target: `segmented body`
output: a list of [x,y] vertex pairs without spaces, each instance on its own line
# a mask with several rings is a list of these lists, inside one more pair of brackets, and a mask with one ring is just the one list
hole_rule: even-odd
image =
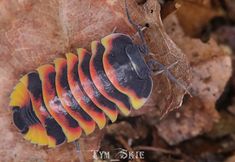
[[138,66],[126,55],[126,46],[134,45],[129,36],[118,33],[108,35],[99,41],[93,41],[91,45],[91,53],[85,49],[81,48],[77,50],[77,55],[70,53],[66,54],[66,58],[59,58],[55,59],[53,64],[42,65],[34,71],[27,74],[21,78],[19,82],[15,87],[11,95],[10,105],[13,110],[13,120],[16,126],[21,132],[27,140],[40,145],[47,145],[50,147],[54,147],[66,141],[70,142],[79,138],[83,132],[87,135],[94,132],[96,125],[101,129],[106,125],[106,116],[113,122],[116,120],[119,112],[125,115],[129,114],[132,108],[139,109],[147,101],[152,89],[152,80],[150,76],[144,78],[139,78],[133,66]]

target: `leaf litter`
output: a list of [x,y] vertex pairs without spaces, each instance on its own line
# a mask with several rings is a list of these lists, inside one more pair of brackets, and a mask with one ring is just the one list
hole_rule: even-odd
[[[211,0],[204,1],[200,4],[206,8],[204,14],[191,15],[186,12],[193,9],[198,12],[202,10],[197,4],[183,5],[190,2],[172,2],[174,7],[163,11],[167,14],[161,16],[160,10],[166,4],[163,0],[160,5],[156,0],[149,0],[145,3],[139,1],[141,5],[129,0],[128,4],[133,20],[143,26],[148,26],[144,33],[153,58],[166,66],[178,61],[177,65],[171,69],[172,74],[183,84],[187,87],[191,86],[190,91],[194,97],[190,98],[187,94],[183,101],[186,92],[176,84],[171,82],[165,75],[154,76],[154,88],[150,98],[143,108],[138,111],[132,112],[131,117],[120,116],[118,122],[109,125],[102,131],[97,131],[94,136],[83,137],[79,142],[83,156],[86,161],[92,161],[91,153],[86,150],[103,148],[110,149],[117,147],[121,147],[131,151],[139,148],[147,150],[144,161],[174,161],[179,158],[183,161],[205,159],[209,156],[202,157],[203,152],[195,157],[194,153],[186,154],[186,146],[182,145],[183,141],[192,139],[213,130],[213,126],[220,122],[221,117],[220,112],[216,110],[216,102],[222,93],[232,71],[231,58],[223,47],[212,38],[206,44],[198,38],[192,38],[191,36],[200,36],[200,32],[210,20],[217,16],[224,16],[218,9],[210,6]],[[2,91],[0,95],[0,111],[1,129],[0,133],[2,137],[0,141],[1,145],[0,149],[1,161],[79,161],[78,153],[73,143],[64,145],[54,149],[50,149],[33,145],[25,141],[12,124],[10,110],[7,105],[9,101],[9,95],[20,76],[34,69],[40,65],[51,62],[54,58],[63,56],[65,52],[74,51],[78,47],[84,47],[90,50],[90,41],[98,40],[104,36],[110,34],[115,27],[117,31],[135,36],[135,32],[127,20],[124,9],[124,1],[114,0],[87,1],[65,0],[40,1],[26,0],[24,1],[0,1],[0,26],[0,70],[1,74],[0,81],[0,87]],[[193,142],[187,144],[194,146]],[[180,7],[174,6],[180,3]],[[205,141],[205,145],[209,144]]]

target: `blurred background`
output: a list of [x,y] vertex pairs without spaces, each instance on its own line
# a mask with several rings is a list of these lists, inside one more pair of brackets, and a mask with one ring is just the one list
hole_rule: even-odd
[[[97,130],[94,134],[88,137],[83,137],[79,140],[80,152],[78,153],[73,143],[63,145],[54,149],[49,149],[45,146],[37,146],[25,140],[12,123],[11,109],[8,105],[10,93],[21,76],[43,64],[50,62],[57,57],[64,57],[64,52],[75,51],[77,47],[84,47],[90,50],[90,41],[98,40],[104,36],[110,34],[114,28],[119,32],[135,35],[135,31],[127,21],[124,9],[124,1],[116,0],[88,0],[84,1],[80,0],[25,0],[17,1],[1,0],[0,5],[0,135],[0,161],[44,162],[59,161],[80,161],[78,155],[83,157],[84,161],[110,161],[110,159],[94,159],[92,150],[109,151],[122,148],[130,152],[137,151],[144,151],[144,159],[135,159],[131,161],[142,162],[235,162],[235,74],[233,69],[235,46],[235,0],[128,0],[128,4],[131,15],[135,21],[148,28],[144,31],[150,49],[163,64],[169,64],[178,59],[180,63],[172,72],[179,80],[190,85],[191,97],[172,83],[163,76],[154,77],[154,89],[151,97],[142,109],[135,111],[128,117],[119,116],[117,123],[107,125],[102,131]],[[126,162],[131,160],[127,158],[120,160]],[[155,8],[151,8],[151,4],[157,4]],[[146,10],[146,6],[151,10]],[[113,154],[111,158],[116,158]]]

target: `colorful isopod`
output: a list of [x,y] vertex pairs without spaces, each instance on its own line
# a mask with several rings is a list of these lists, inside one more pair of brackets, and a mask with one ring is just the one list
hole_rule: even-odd
[[[141,108],[151,94],[153,84],[151,76],[152,72],[151,66],[145,62],[144,55],[149,54],[141,29],[131,21],[127,10],[126,10],[129,21],[137,30],[142,40],[142,45],[134,44],[130,36],[120,33],[113,33],[103,38],[99,41],[93,41],[91,44],[91,52],[82,48],[77,49],[77,54],[68,53],[65,58],[58,58],[54,60],[53,64],[46,64],[41,66],[34,71],[23,76],[15,87],[11,95],[10,105],[13,111],[13,119],[14,123],[24,136],[24,138],[34,143],[41,145],[47,145],[50,147],[54,147],[66,141],[71,142],[77,140],[83,132],[87,135],[95,131],[96,124],[101,130],[105,126],[107,118],[115,122],[119,113],[128,115],[132,108],[137,109]],[[159,67],[161,72],[165,70],[170,74],[167,68],[155,61],[154,61]]]

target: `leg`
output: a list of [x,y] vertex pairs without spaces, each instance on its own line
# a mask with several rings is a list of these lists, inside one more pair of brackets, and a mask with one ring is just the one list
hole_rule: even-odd
[[144,55],[149,53],[149,51],[146,41],[144,37],[143,30],[142,30],[143,28],[139,25],[138,25],[134,22],[133,21],[130,16],[127,5],[127,0],[125,0],[125,8],[127,17],[130,24],[135,28],[141,39],[142,45],[140,46],[141,48],[141,52],[142,50]]
[[74,143],[76,150],[78,154],[79,162],[85,162],[83,154],[80,149],[79,143],[77,139],[75,142],[74,140]]
[[152,70],[154,76],[157,75],[167,72],[171,72],[169,70],[175,66],[177,64],[178,64],[179,61],[177,61],[172,64],[168,66],[167,67],[158,62],[159,61],[153,60],[149,60],[147,63],[148,67]]
[[112,33],[116,33],[117,31],[117,27],[115,26],[112,31]]
[[[170,71],[170,69],[174,67],[177,63],[178,65],[178,61],[177,61],[172,64],[168,66],[167,67],[163,65],[155,60],[151,60],[147,62],[147,63],[149,67],[152,71],[154,76],[158,75],[163,73],[164,74],[166,75],[168,79],[169,79],[174,83],[175,83],[180,87],[186,91],[190,96],[192,96],[190,92],[189,92],[187,87],[176,79]],[[157,65],[157,69],[156,67]]]
[[[134,41],[134,38],[138,36],[139,39],[139,35],[138,31],[133,35],[131,37]],[[147,27],[145,26],[141,26],[140,30],[143,32],[143,31],[147,29]]]
[[[139,36],[139,33],[137,32],[132,36],[131,36],[133,40],[133,37],[135,37]],[[145,25],[143,28],[142,26],[140,30],[143,32],[146,28],[147,30],[147,28]]]

